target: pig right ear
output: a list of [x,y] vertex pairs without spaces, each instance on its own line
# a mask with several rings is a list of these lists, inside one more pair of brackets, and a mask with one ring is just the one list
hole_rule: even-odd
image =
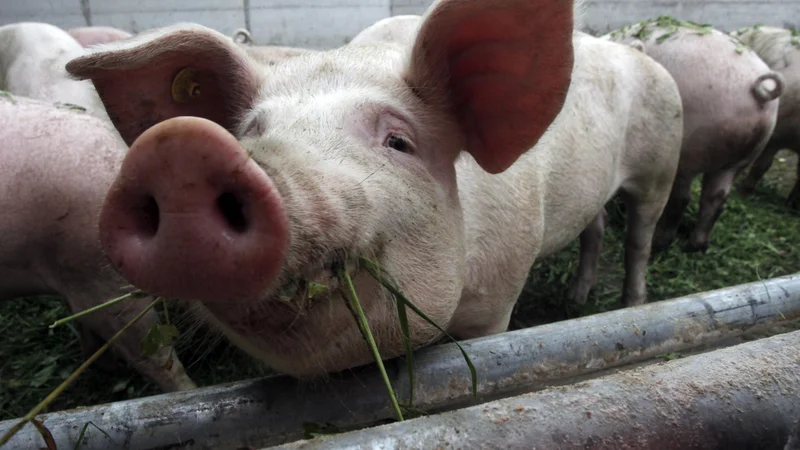
[[573,49],[572,45],[574,0],[439,0],[429,10],[420,27],[414,44],[406,77],[409,84],[425,103],[435,106],[443,106],[458,120],[465,139],[466,149],[488,173],[499,173],[504,171],[537,142],[561,110],[569,87],[573,65]]
[[233,132],[244,114],[253,106],[261,81],[261,75],[244,52],[237,47],[230,38],[203,26],[190,24],[179,24],[142,34],[131,39],[99,47],[88,55],[71,60],[65,69],[77,79],[91,79],[113,123],[129,147],[139,135],[155,124],[177,116],[194,116],[209,119]]

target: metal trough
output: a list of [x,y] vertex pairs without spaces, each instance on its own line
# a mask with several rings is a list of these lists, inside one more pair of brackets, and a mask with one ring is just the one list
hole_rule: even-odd
[[[757,326],[800,316],[800,274],[796,274],[645,305],[463,342],[478,371],[480,398],[484,401],[540,388],[566,378],[651,359],[659,354],[682,351],[729,338]],[[109,434],[113,442],[90,426],[80,449],[124,448],[128,449],[195,448],[233,449],[281,444],[302,438],[304,422],[329,423],[341,429],[355,429],[394,417],[387,403],[385,390],[374,367],[369,366],[332,376],[326,381],[311,385],[279,376],[42,415],[38,418],[49,428],[60,448],[73,448],[81,429],[89,421]],[[459,351],[452,345],[439,345],[415,353],[415,407],[431,412],[466,406],[472,401],[469,373]],[[36,430],[29,424],[9,442],[8,449],[39,448],[43,443]],[[401,399],[407,399],[408,383],[403,360],[388,361],[387,369]],[[0,422],[0,433],[4,433],[15,421]]]
[[577,384],[509,398],[442,414],[273,448],[278,449],[446,448],[613,449],[783,449],[795,420],[800,414],[800,330],[687,358],[619,373]]

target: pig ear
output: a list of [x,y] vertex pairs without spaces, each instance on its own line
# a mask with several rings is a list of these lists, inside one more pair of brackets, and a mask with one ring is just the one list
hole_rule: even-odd
[[458,120],[465,137],[466,149],[488,173],[502,173],[536,143],[562,108],[570,82],[573,65],[573,0],[509,0],[499,1],[477,0],[440,0],[428,13],[420,27],[411,55],[406,79],[426,104],[445,105]]
[[233,132],[244,113],[252,107],[261,81],[259,73],[246,55],[227,37],[215,31],[199,25],[179,24],[137,36],[127,41],[102,46],[86,56],[74,59],[66,65],[66,70],[78,79],[91,79],[99,94],[111,119],[128,146],[145,130],[162,121],[178,116],[194,116],[209,119]]

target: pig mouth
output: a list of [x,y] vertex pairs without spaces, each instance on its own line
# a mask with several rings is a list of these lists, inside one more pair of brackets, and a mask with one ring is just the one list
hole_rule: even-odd
[[324,264],[314,264],[306,269],[285,274],[278,287],[259,300],[247,302],[232,310],[228,306],[205,304],[206,308],[235,331],[243,335],[266,334],[285,331],[302,325],[314,309],[334,301],[342,301],[341,287],[337,275],[338,271],[345,270],[353,278],[360,274],[357,264],[357,259],[337,257],[328,258]]

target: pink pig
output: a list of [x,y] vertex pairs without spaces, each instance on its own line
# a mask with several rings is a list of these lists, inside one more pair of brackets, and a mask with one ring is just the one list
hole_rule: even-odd
[[[750,27],[730,34],[737,37],[750,47],[773,70],[782,74],[785,81],[785,88],[780,100],[776,126],[765,149],[753,164],[749,173],[740,186],[740,192],[746,195],[751,194],[758,183],[770,167],[778,151],[785,148],[800,154],[800,35],[796,31],[772,27]],[[798,160],[796,182],[788,197],[788,204],[796,209],[800,209],[800,160]]]
[[684,130],[680,164],[669,202],[660,221],[654,245],[657,249],[667,248],[672,242],[691,197],[691,182],[702,173],[702,190],[697,223],[691,233],[689,241],[689,250],[706,251],[709,245],[711,230],[721,214],[736,174],[753,162],[763,150],[775,126],[779,104],[784,82],[780,74],[772,71],[754,52],[720,31],[673,20],[662,18],[629,26],[606,35],[602,38],[632,45],[654,59],[666,68],[674,78],[679,87],[684,107]]
[[99,96],[90,82],[72,79],[67,73],[64,66],[70,60],[84,54],[84,48],[64,30],[50,24],[34,22],[20,22],[0,27],[0,89],[21,96],[53,103],[68,103],[85,109],[95,116],[108,119]]
[[92,26],[88,27],[79,27],[66,30],[70,35],[84,47],[87,47],[99,44],[103,44],[129,38],[133,35],[126,31],[112,27],[102,26]]
[[[100,239],[112,265],[135,285],[151,293],[201,304],[207,320],[221,329],[235,344],[280,371],[304,378],[363,364],[372,360],[331,272],[340,266],[349,270],[384,358],[404,352],[393,298],[356,263],[362,255],[384,266],[413,302],[459,338],[503,332],[533,261],[573,241],[598,215],[617,189],[623,189],[631,212],[627,262],[626,303],[644,302],[646,265],[654,226],[667,198],[679,157],[681,104],[677,88],[665,70],[637,51],[578,33],[573,40],[573,3],[559,0],[440,0],[431,7],[410,44],[367,43],[304,55],[273,66],[258,63],[230,38],[200,25],[180,24],[145,33],[68,62],[67,71],[95,84],[120,135],[131,147],[108,194],[100,218]],[[440,332],[410,313],[411,338],[417,348],[439,338]],[[328,291],[310,298],[307,287],[311,280],[328,286]]]
[[[0,274],[0,300],[31,295],[62,295],[74,314],[124,294],[121,288],[130,284],[110,267],[102,253],[98,237],[98,218],[104,197],[121,164],[126,148],[109,122],[82,112],[18,96],[0,98],[0,165],[3,175],[0,179]],[[112,348],[141,373],[166,391],[187,389],[195,386],[176,357],[170,357],[170,349],[163,349],[150,357],[142,356],[140,342],[158,318],[152,310],[117,340]],[[78,319],[82,347],[88,357],[152,301],[149,297],[128,300]]]
[[273,65],[277,64],[287,59],[309,53],[315,52],[315,50],[301,48],[281,46],[268,46],[254,45],[251,35],[246,29],[237,29],[232,36],[232,40],[241,46],[248,55],[256,62],[260,64]]

